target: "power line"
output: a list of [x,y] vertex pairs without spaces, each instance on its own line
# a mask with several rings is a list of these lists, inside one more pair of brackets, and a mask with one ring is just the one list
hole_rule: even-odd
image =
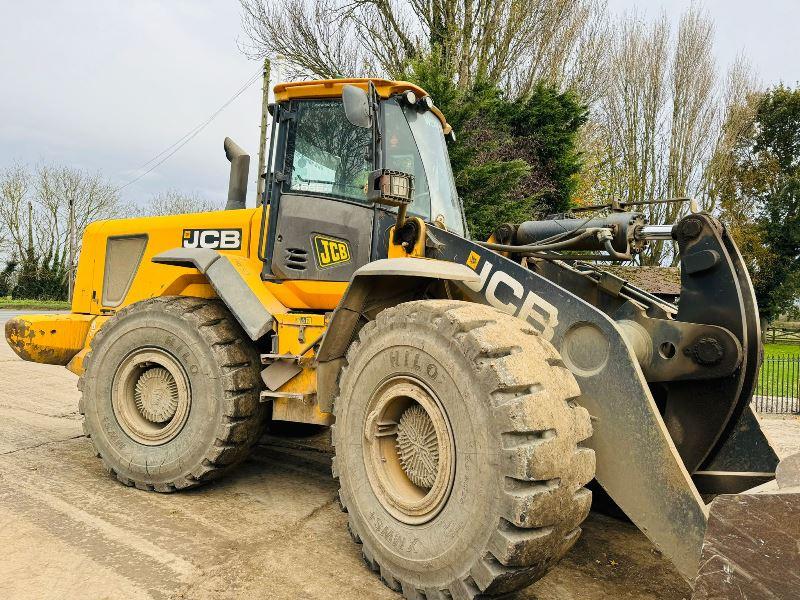
[[192,129],[179,139],[146,162],[141,165],[137,170],[141,169],[152,164],[147,170],[137,176],[114,190],[118,192],[141,179],[154,170],[179,151],[195,137],[221,113],[226,108],[257,80],[261,77],[262,69],[260,66],[257,72],[252,76],[224,103],[206,119]]
[[210,116],[207,120],[202,122],[174,143],[166,148],[146,162],[139,166],[137,170],[147,167],[150,163],[154,162],[188,137],[192,135],[195,131],[202,128],[209,122],[224,108],[254,82],[253,76],[243,86],[239,88],[232,98],[229,99],[223,106]]

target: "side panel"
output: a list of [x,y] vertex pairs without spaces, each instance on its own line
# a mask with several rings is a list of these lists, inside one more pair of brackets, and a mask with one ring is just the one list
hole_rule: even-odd
[[279,279],[297,279],[323,281],[349,281],[356,269],[369,262],[373,214],[373,207],[328,199],[297,195],[283,194],[280,200],[280,211],[272,261],[272,271]]
[[[212,298],[218,295],[204,275],[192,266],[177,267],[153,262],[151,258],[161,253],[184,245],[184,235],[194,236],[199,230],[240,232],[241,241],[236,248],[215,248],[224,256],[246,261],[251,270],[262,271],[262,262],[258,256],[258,242],[262,219],[262,209],[246,209],[151,218],[102,221],[90,225],[84,235],[71,312],[85,314],[110,314],[132,303],[155,296],[178,295]],[[305,310],[334,310],[347,287],[347,282],[296,280],[262,282],[258,284],[287,308]],[[123,300],[104,303],[102,294],[106,281],[104,270],[109,238],[128,237],[147,235],[147,244]],[[185,244],[190,246],[196,238],[189,238]]]
[[[257,256],[250,253],[253,222],[260,224],[260,209],[245,209],[181,215],[106,221],[91,225],[85,232],[76,282],[76,291],[73,300],[73,312],[96,314],[113,312],[130,304],[152,297],[166,295],[190,295],[211,298],[216,295],[203,276],[194,269],[179,268],[151,262],[153,256],[177,247],[189,247],[213,249],[223,254],[245,258],[260,270],[261,263]],[[108,238],[147,235],[147,243],[134,276],[123,299],[113,298],[105,305],[102,295],[106,282],[105,269]]]

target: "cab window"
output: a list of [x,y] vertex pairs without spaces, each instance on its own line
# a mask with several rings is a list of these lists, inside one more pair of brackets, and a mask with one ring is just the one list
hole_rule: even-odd
[[287,163],[290,167],[289,191],[310,193],[343,198],[366,204],[366,188],[368,176],[372,169],[371,134],[370,130],[356,127],[348,122],[339,100],[297,101],[295,118],[291,125],[287,147]]
[[431,217],[431,200],[426,173],[418,147],[401,108],[394,99],[384,103],[385,119],[385,130],[384,143],[385,147],[384,158],[386,169],[395,170],[414,175],[414,184],[413,201],[409,208],[409,212],[429,222]]

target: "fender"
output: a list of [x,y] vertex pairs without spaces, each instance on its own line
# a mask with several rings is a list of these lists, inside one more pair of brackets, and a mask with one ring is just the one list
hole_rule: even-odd
[[266,290],[260,278],[260,273],[243,257],[221,253],[215,250],[200,248],[175,248],[152,257],[152,262],[196,269],[206,277],[218,296],[230,310],[250,338],[254,341],[258,340],[273,328],[275,314],[286,313],[287,309]]
[[422,291],[433,281],[451,281],[471,285],[480,285],[480,277],[465,265],[446,261],[418,258],[390,258],[371,262],[358,269],[354,274],[348,287],[333,315],[317,355],[317,371],[318,403],[322,412],[332,412],[333,400],[338,391],[337,378],[347,350],[361,320],[370,320],[381,310],[419,297]]

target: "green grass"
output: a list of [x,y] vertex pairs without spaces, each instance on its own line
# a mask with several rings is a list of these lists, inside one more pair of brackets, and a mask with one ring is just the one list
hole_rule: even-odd
[[800,356],[800,345],[796,344],[775,343],[775,344],[769,343],[764,345],[765,358],[789,356]]
[[[792,344],[765,344],[765,361],[760,374],[756,394],[759,395],[784,396],[797,397],[800,392],[800,345]],[[797,359],[797,361],[777,362],[771,362],[767,359],[779,359],[786,357]]]
[[24,299],[13,299],[9,297],[0,297],[0,310],[4,309],[23,310],[27,309],[38,310],[69,310],[71,304],[66,301],[38,300]]

